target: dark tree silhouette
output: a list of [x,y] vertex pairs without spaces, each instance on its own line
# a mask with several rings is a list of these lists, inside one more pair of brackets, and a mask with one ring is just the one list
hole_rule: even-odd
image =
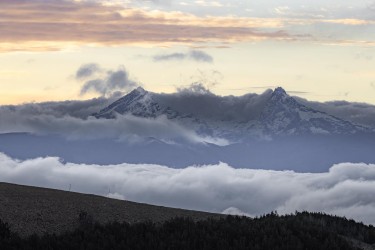
[[273,213],[252,219],[247,217],[229,216],[219,219],[210,219],[202,221],[195,221],[190,218],[176,218],[163,223],[145,222],[132,224],[115,222],[104,225],[97,224],[93,217],[82,211],[78,216],[79,227],[74,231],[65,233],[60,235],[48,234],[41,236],[33,235],[27,238],[21,238],[10,230],[9,225],[0,220],[0,249],[130,249],[139,250],[143,249],[168,250],[189,250],[193,249],[200,250],[212,249],[219,250],[243,250],[248,249],[259,250],[263,249],[282,250],[315,250],[319,249],[326,250],[347,250],[357,249],[350,240],[354,240],[369,244],[375,244],[375,228],[344,218],[326,215],[322,213],[312,213],[304,212],[283,216]]

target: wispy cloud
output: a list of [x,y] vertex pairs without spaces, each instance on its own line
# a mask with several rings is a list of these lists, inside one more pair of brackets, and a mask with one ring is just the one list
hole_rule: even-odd
[[361,25],[374,25],[375,23],[375,21],[371,20],[355,19],[351,19],[347,18],[349,19],[330,19],[322,20],[322,22],[329,23],[339,24],[344,25],[356,26]]
[[200,0],[196,0],[194,3],[197,5],[204,7],[224,7],[224,5],[219,1],[214,1]]
[[162,61],[181,60],[192,60],[198,62],[213,63],[213,57],[207,53],[203,51],[197,50],[192,50],[186,53],[180,53],[182,52],[177,53],[161,54],[153,56],[153,60],[159,62],[157,61]]
[[187,58],[187,55],[184,53],[170,53],[168,54],[161,54],[153,56],[153,60],[156,61],[162,61],[179,60],[183,60]]
[[101,71],[101,69],[99,65],[94,63],[88,63],[90,64],[85,64],[80,67],[77,71],[75,77],[77,80],[84,79],[90,77],[91,77],[96,73],[100,71]]
[[[354,26],[375,25],[374,20],[355,18],[327,18],[323,15],[311,15],[306,14],[296,15],[290,14],[291,10],[288,6],[275,7],[276,17],[243,17],[232,15],[219,16],[197,15],[176,11],[147,10],[139,8],[131,8],[106,1],[40,0],[30,1],[16,0],[5,0],[0,2],[0,52],[17,51],[54,51],[82,45],[93,46],[155,45],[185,44],[190,46],[212,43],[226,44],[236,42],[261,41],[266,40],[307,41],[335,45],[347,45],[346,41],[353,40],[352,44],[363,46],[373,46],[374,42],[370,40],[360,41],[352,36],[339,40],[334,38],[327,40],[320,37],[313,37],[317,34],[301,34],[298,27],[316,24],[326,24],[351,26],[354,30]],[[222,7],[222,3],[217,1],[195,1],[198,5]],[[327,11],[319,9],[320,13]]]
[[[182,43],[236,41],[248,41],[266,39],[293,39],[293,36],[280,29],[283,24],[276,20],[261,20],[245,18],[227,17],[200,17],[180,12],[147,11],[139,9],[131,9],[118,5],[104,5],[96,2],[80,1],[62,1],[58,0],[44,1],[40,0],[32,1],[16,1],[6,0],[0,2],[0,32],[1,36],[0,51],[10,51],[29,50],[33,51],[54,50],[82,44],[95,46],[100,45],[113,46],[127,44],[159,44]],[[262,27],[280,28],[277,30],[258,30]]]

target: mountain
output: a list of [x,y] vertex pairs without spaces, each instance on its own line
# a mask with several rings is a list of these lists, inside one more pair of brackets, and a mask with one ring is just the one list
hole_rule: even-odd
[[[184,126],[194,130],[200,135],[224,138],[234,141],[245,140],[247,138],[313,134],[355,134],[363,132],[370,132],[369,128],[349,122],[306,106],[287,94],[280,86],[270,93],[258,98],[263,101],[254,104],[250,98],[246,103],[246,96],[240,97],[213,97],[208,93],[181,94],[177,96],[149,92],[140,87],[93,115],[97,118],[113,118],[117,115],[133,115],[138,117],[153,118],[164,116],[179,123]],[[206,100],[201,106],[189,110],[180,103],[193,106],[200,100]],[[209,109],[204,114],[200,109]],[[252,110],[247,112],[249,105]]]
[[259,120],[267,134],[281,135],[300,134],[354,134],[360,132],[364,132],[368,129],[360,125],[356,125],[323,112],[318,111],[301,104],[292,97],[287,94],[284,89],[278,87],[272,94],[261,115]]
[[153,100],[152,94],[146,91],[143,88],[139,87],[125,96],[119,99],[105,108],[101,110],[96,114],[93,115],[98,118],[114,118],[116,114],[131,114],[135,116],[143,117],[147,118],[152,117],[154,118],[163,114],[167,111],[162,109],[158,103]]
[[93,114],[94,117],[99,118],[104,118],[109,119],[114,118],[118,115],[132,115],[137,117],[148,118],[156,118],[161,116],[165,116],[169,119],[176,121],[189,127],[193,127],[194,130],[201,134],[209,134],[210,128],[206,124],[206,123],[195,117],[191,114],[181,114],[177,111],[166,105],[160,104],[157,99],[158,99],[158,94],[146,91],[142,87],[138,87],[123,97],[114,102],[107,107],[101,110],[97,113]]
[[[124,135],[131,134],[134,126],[141,132],[134,137],[124,137],[118,138],[116,133],[107,135],[108,130],[98,131],[99,136],[92,138],[72,138],[56,134],[38,134],[18,133],[0,134],[0,151],[16,159],[24,160],[38,157],[57,156],[68,162],[101,165],[127,163],[156,164],[179,168],[195,165],[216,164],[220,161],[236,168],[247,168],[281,170],[292,170],[300,172],[326,172],[332,165],[342,162],[355,162],[374,163],[375,134],[368,128],[354,124],[310,107],[290,96],[281,88],[267,91],[260,95],[250,94],[239,96],[219,96],[209,93],[180,92],[175,94],[157,94],[138,88],[93,115],[99,120],[89,119],[89,122],[103,122],[98,119],[109,119],[104,122],[112,128],[112,120],[117,116],[132,115],[138,117],[137,123],[121,124],[135,119],[119,119],[112,129],[128,130]],[[155,119],[155,121],[147,121],[146,126],[142,127],[143,119]]]

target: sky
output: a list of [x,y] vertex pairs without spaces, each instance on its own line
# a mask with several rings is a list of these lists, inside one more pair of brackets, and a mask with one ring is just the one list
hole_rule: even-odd
[[[30,102],[73,100],[82,100],[109,94],[105,86],[115,76],[130,84],[116,84],[117,89],[124,92],[139,84],[149,91],[170,93],[198,81],[218,95],[241,95],[247,93],[261,93],[267,89],[281,86],[291,93],[313,101],[347,100],[353,102],[365,102],[375,104],[375,1],[365,0],[308,0],[273,0],[251,1],[219,0],[215,1],[199,0],[119,0],[115,1],[85,0],[0,0],[0,104],[18,104]],[[94,82],[84,88],[87,79],[77,73],[88,64],[95,68]]]

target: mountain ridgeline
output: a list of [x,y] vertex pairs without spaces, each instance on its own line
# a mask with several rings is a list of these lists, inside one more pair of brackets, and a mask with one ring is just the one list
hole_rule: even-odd
[[[224,162],[235,168],[270,169],[275,170],[294,170],[300,172],[325,172],[335,164],[345,162],[356,162],[371,163],[375,162],[375,131],[372,127],[354,123],[310,107],[294,97],[289,96],[282,88],[267,91],[262,94],[248,94],[241,96],[218,96],[206,90],[198,91],[182,90],[174,94],[163,94],[149,92],[139,87],[96,113],[83,122],[90,124],[95,123],[93,128],[79,127],[78,131],[86,132],[90,139],[78,135],[72,138],[63,134],[36,134],[24,133],[0,134],[0,152],[21,160],[39,157],[58,156],[68,162],[105,165],[109,164],[136,163],[158,164],[176,168],[182,168],[193,165],[214,164]],[[91,131],[95,131],[95,136],[91,138]]]
[[139,87],[97,113],[93,114],[96,118],[114,118],[118,115],[132,115],[145,118],[155,118],[163,116],[180,124],[192,129],[202,135],[224,138],[236,142],[250,139],[266,137],[302,135],[347,135],[374,132],[373,128],[366,127],[361,125],[352,123],[306,106],[287,94],[281,87],[268,91],[261,95],[250,94],[238,97],[232,96],[219,97],[209,92],[191,92],[187,91],[172,95],[152,93]]

